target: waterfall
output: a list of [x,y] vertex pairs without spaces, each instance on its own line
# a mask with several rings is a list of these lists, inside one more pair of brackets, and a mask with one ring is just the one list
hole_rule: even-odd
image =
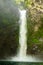
[[22,58],[26,56],[27,42],[27,37],[26,36],[27,32],[27,28],[26,17],[26,10],[20,10],[20,32],[19,43],[20,45],[19,56]]
[[[26,10],[19,10],[20,12],[20,22],[19,20],[20,25],[19,38],[19,44],[20,46],[17,56],[12,57],[10,60],[11,61],[15,61],[18,62],[16,61],[20,62],[22,61],[23,62],[39,62],[43,61],[39,59],[34,56],[30,55],[27,56],[26,54],[27,44],[27,28],[26,15]],[[9,60],[10,59],[6,60],[9,61]]]
[[19,22],[20,24],[19,37],[19,42],[20,48],[19,46],[18,54],[14,57],[12,57],[11,61],[26,61],[27,59],[26,60],[26,55],[27,43],[27,36],[26,38],[27,34],[27,28],[26,15],[26,10],[21,10],[19,9],[20,14],[20,18]]

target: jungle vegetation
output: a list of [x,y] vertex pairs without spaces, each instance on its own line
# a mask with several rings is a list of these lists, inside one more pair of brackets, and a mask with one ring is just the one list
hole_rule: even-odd
[[43,0],[16,0],[17,5],[21,5],[22,10],[23,8],[26,9],[27,13],[27,54],[37,54],[35,55],[39,54],[43,55]]
[[19,22],[18,24],[19,18],[19,12],[18,7],[21,9],[25,9],[27,12],[27,54],[37,54],[35,55],[39,54],[43,55],[43,0],[0,0],[0,60],[1,58],[5,58],[11,56],[12,56],[17,53],[17,51],[16,53],[19,43]]
[[19,21],[18,23],[19,19],[19,11],[17,6],[15,5],[17,4],[13,4],[12,0],[0,0],[0,59],[4,59],[10,57],[14,55],[14,57],[17,53],[17,51],[19,43]]

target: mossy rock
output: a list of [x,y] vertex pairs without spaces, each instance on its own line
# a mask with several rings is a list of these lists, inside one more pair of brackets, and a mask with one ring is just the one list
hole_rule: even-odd
[[[33,10],[34,15],[33,14],[31,14],[31,12],[32,10],[30,11],[31,10],[27,11],[27,54],[34,54],[35,55],[36,54],[37,55],[37,54],[42,54],[43,55],[43,13],[39,13],[39,11],[38,12],[37,11],[34,13],[34,10]],[[37,30],[35,30],[36,29],[35,26],[37,26],[38,29]],[[36,16],[37,15],[37,17]],[[38,17],[38,16],[40,16]],[[40,17],[40,19],[39,18]],[[40,15],[39,15],[40,14]],[[33,17],[32,17],[33,16]],[[33,18],[34,18],[34,19]]]

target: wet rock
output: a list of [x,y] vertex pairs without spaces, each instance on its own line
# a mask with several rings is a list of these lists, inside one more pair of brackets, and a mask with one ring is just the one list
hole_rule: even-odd
[[43,19],[43,13],[41,12],[42,13],[39,12],[40,10],[39,11],[35,9],[31,9],[33,8],[29,9],[28,8],[27,15],[27,53],[28,55],[31,54],[35,55],[40,54],[38,55],[43,54],[43,40],[42,42],[43,38],[43,21],[42,23]]

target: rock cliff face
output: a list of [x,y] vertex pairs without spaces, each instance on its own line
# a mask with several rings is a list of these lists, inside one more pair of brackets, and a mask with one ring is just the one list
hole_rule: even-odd
[[43,3],[42,5],[42,0],[40,0],[41,2],[38,1],[38,2],[35,0],[34,5],[30,6],[32,7],[28,9],[27,14],[27,27],[28,29],[27,40],[28,38],[27,43],[27,54],[39,54],[43,55],[43,5],[42,7]]
[[18,47],[19,43],[19,21],[18,23],[19,19],[19,11],[16,5],[13,5],[15,4],[11,1],[13,0],[0,0],[0,59],[4,59],[11,56],[15,55],[17,52]]

